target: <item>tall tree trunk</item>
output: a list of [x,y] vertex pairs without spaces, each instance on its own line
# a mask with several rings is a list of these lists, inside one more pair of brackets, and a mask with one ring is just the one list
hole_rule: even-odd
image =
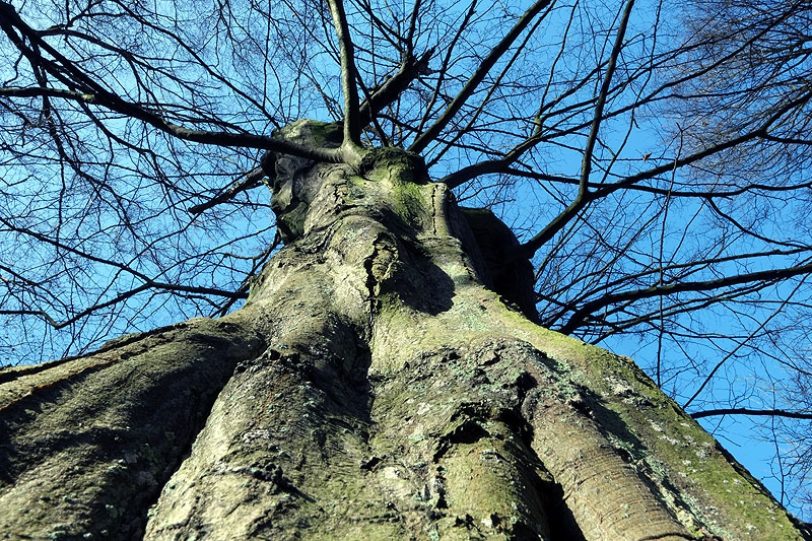
[[[396,149],[369,150],[359,167],[317,163],[286,156],[267,159],[279,228],[287,243],[255,280],[247,306],[220,320],[200,319],[113,342],[87,358],[0,371],[0,539],[534,539],[567,540],[803,539],[803,533],[782,508],[693,421],[629,360],[539,327],[533,322],[532,271],[527,261],[511,261],[508,248],[516,239],[490,212],[459,209],[443,185],[429,182],[420,158]],[[338,144],[336,126],[301,121],[284,130],[287,138],[305,144]]]

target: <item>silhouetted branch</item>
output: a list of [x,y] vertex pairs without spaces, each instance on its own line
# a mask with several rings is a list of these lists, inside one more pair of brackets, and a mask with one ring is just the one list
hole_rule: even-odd
[[342,0],[328,0],[340,48],[341,70],[342,90],[344,98],[344,142],[360,146],[361,120],[359,112],[359,102],[357,89],[355,82],[356,71],[354,56],[354,48]]
[[417,153],[422,152],[441,132],[473,94],[479,85],[497,62],[509,49],[515,40],[540,12],[551,4],[553,0],[537,0],[521,17],[502,40],[493,48],[483,60],[479,67],[449,105],[437,121],[424,132],[417,137],[408,150]]
[[754,272],[724,277],[715,280],[699,281],[685,281],[653,286],[639,290],[607,294],[602,297],[588,302],[576,311],[570,318],[567,323],[560,328],[560,332],[567,334],[573,332],[584,320],[587,316],[607,306],[621,302],[689,292],[696,292],[705,291],[754,282],[774,281],[812,273],[812,264],[806,264],[795,267]]
[[716,408],[690,413],[691,418],[697,419],[715,416],[732,415],[756,416],[779,417],[797,419],[812,420],[812,412],[797,411],[793,411],[781,409],[763,409],[741,408]]
[[[0,27],[23,55],[27,58],[33,67],[41,68],[66,85],[78,90],[66,92],[58,89],[47,88],[40,91],[43,96],[57,95],[62,98],[93,104],[141,121],[177,138],[192,142],[221,146],[263,149],[300,156],[320,161],[338,162],[343,159],[339,150],[310,148],[287,141],[279,140],[270,137],[245,133],[214,132],[189,129],[165,120],[162,116],[146,107],[130,102],[107,90],[99,83],[95,81],[72,62],[42,39],[38,33],[22,20],[11,4],[0,0]],[[39,55],[38,50],[46,51],[54,60],[49,60]],[[34,47],[26,46],[21,36],[28,40]]]
[[397,73],[384,81],[380,86],[373,90],[369,98],[362,103],[359,109],[359,117],[361,127],[369,125],[383,109],[395,102],[402,94],[417,78],[428,70],[428,63],[434,53],[432,48],[418,58],[409,56],[405,59]]
[[261,167],[256,167],[236,180],[229,186],[204,203],[192,206],[187,210],[192,214],[199,214],[213,207],[231,200],[238,194],[251,189],[259,185],[265,174]]

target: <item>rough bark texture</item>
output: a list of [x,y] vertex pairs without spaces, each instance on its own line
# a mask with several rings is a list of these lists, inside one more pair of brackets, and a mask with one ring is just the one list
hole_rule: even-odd
[[[516,241],[487,211],[460,211],[442,184],[429,183],[420,158],[395,149],[368,150],[359,169],[280,156],[267,159],[264,167],[273,176],[274,208],[287,243],[255,281],[247,306],[220,321],[196,320],[146,335],[124,339],[85,359],[0,371],[0,539],[347,539],[683,540],[687,539],[772,540],[804,538],[787,513],[691,419],[657,389],[631,361],[535,326],[528,262],[506,263],[503,244]],[[337,145],[340,128],[302,121],[287,128],[285,135],[296,143]]]

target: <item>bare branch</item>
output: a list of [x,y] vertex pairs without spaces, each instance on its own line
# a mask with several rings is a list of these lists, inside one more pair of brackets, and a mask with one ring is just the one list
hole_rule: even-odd
[[192,214],[199,214],[218,205],[229,201],[242,192],[253,188],[259,185],[265,173],[261,167],[257,167],[243,175],[226,188],[212,198],[205,202],[191,207],[187,210]]
[[355,66],[354,53],[354,46],[351,38],[348,24],[342,0],[328,0],[334,25],[339,43],[341,64],[342,90],[344,97],[344,143],[360,146],[361,121],[359,111],[359,99],[355,79],[357,71]]
[[600,298],[588,302],[576,311],[565,325],[561,327],[560,332],[567,334],[573,332],[588,316],[604,307],[621,302],[632,300],[638,300],[666,295],[673,295],[678,293],[707,291],[726,287],[754,282],[772,282],[796,276],[801,276],[812,273],[812,264],[806,264],[788,268],[767,270],[724,277],[715,280],[699,281],[685,281],[653,286],[643,289],[617,293],[610,293]]
[[422,152],[430,142],[434,140],[454,117],[473,94],[479,85],[498,61],[510,48],[513,43],[523,31],[541,11],[551,5],[553,0],[536,0],[515,24],[504,38],[489,53],[483,60],[480,66],[446,109],[437,121],[424,132],[417,137],[408,150],[417,153]]
[[812,412],[795,411],[780,409],[756,409],[739,407],[741,408],[721,408],[709,409],[691,413],[690,416],[695,419],[717,416],[732,415],[757,416],[778,417],[795,419],[812,420]]
[[[177,138],[198,143],[221,146],[264,149],[308,158],[320,161],[338,162],[342,160],[341,153],[336,149],[315,149],[261,135],[193,130],[167,121],[159,114],[146,107],[130,102],[108,91],[99,83],[95,81],[68,59],[57,51],[41,38],[39,34],[24,22],[10,3],[0,0],[0,26],[12,42],[30,62],[32,66],[40,67],[64,83],[81,89],[77,91],[67,91],[47,88],[42,90],[40,95],[59,97],[96,105],[141,121]],[[34,89],[4,89],[7,95],[33,93]],[[37,48],[30,48],[14,33],[15,28]],[[41,49],[51,55],[54,61],[47,60],[38,53],[36,49]],[[73,76],[74,80],[67,79],[65,74]]]
[[434,53],[432,48],[418,58],[409,56],[405,59],[397,73],[384,81],[380,86],[373,90],[369,98],[362,103],[359,109],[360,126],[363,128],[371,123],[373,118],[377,117],[380,112],[399,98],[404,91],[422,74],[427,70],[429,61]]
[[540,232],[522,246],[522,252],[527,255],[531,255],[564,228],[571,218],[578,214],[590,201],[587,189],[591,171],[594,150],[601,122],[603,118],[605,105],[619,57],[623,48],[627,27],[635,0],[629,0],[623,12],[616,38],[610,57],[607,71],[596,99],[596,105],[592,124],[583,155],[580,175],[578,192],[574,200]]

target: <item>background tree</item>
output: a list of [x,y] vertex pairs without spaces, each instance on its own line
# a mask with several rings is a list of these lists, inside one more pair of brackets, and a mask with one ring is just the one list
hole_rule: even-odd
[[[809,6],[803,2],[626,2],[618,8],[557,2],[280,2],[125,3],[108,1],[0,3],[5,64],[0,99],[3,153],[0,271],[3,358],[19,362],[84,354],[111,337],[195,316],[234,314],[223,324],[199,322],[103,346],[103,353],[43,370],[23,367],[5,372],[7,423],[23,435],[6,444],[7,505],[39,493],[21,480],[77,438],[48,438],[57,422],[23,430],[31,403],[77,403],[59,414],[63,420],[105,409],[86,393],[68,398],[64,383],[99,371],[96,392],[126,381],[109,355],[142,356],[155,348],[179,359],[180,383],[200,399],[175,396],[179,388],[130,382],[130,403],[155,406],[157,434],[130,433],[128,446],[147,439],[160,449],[154,468],[141,469],[130,447],[80,455],[96,490],[117,501],[122,483],[91,476],[115,463],[145,491],[127,512],[95,493],[83,509],[58,509],[79,522],[63,527],[68,538],[112,504],[107,520],[138,532],[150,505],[195,437],[203,450],[238,397],[303,391],[272,419],[318,418],[303,429],[325,448],[377,449],[369,434],[391,437],[403,404],[437,406],[428,390],[395,391],[400,380],[381,370],[381,358],[401,359],[416,348],[394,346],[385,301],[392,294],[437,326],[467,338],[459,325],[442,322],[471,301],[440,246],[420,241],[406,251],[400,243],[426,234],[421,212],[440,185],[401,184],[393,196],[349,183],[346,206],[378,221],[399,240],[347,236],[344,267],[319,253],[333,252],[301,219],[330,228],[318,178],[379,171],[386,155],[405,177],[426,180],[419,161],[364,150],[397,147],[421,155],[430,178],[446,183],[460,204],[489,208],[513,228],[519,243],[489,213],[450,213],[432,227],[439,238],[448,227],[474,266],[472,273],[543,326],[624,351],[635,350],[654,382],[696,417],[711,419],[756,418],[775,442],[779,498],[794,496],[805,484],[810,455],[809,431],[809,223]],[[655,486],[659,504],[634,505],[671,536],[730,531],[730,523],[690,500],[693,491],[675,484],[674,460],[652,443],[652,425],[676,442],[679,430],[658,416],[612,424],[611,411],[662,402],[632,375],[575,354],[550,334],[536,335],[502,322],[498,306],[482,300],[493,341],[511,335],[556,358],[558,375],[531,373],[516,380],[516,404],[491,405],[493,419],[470,405],[493,402],[508,374],[486,376],[480,391],[458,388],[453,424],[433,429],[448,484],[466,476],[459,445],[512,445],[504,476],[525,479],[539,457],[548,471],[535,476],[541,503],[523,501],[518,516],[477,503],[450,502],[461,523],[448,527],[444,488],[424,481],[444,476],[402,473],[422,460],[391,452],[366,457],[362,470],[407,481],[389,486],[389,502],[370,492],[358,498],[404,528],[491,528],[516,535],[543,535],[537,508],[562,506],[553,486],[562,485],[582,536],[610,535],[596,526],[628,503],[612,499],[598,509],[561,477],[573,459],[556,455],[544,434],[561,438],[566,431],[536,418],[536,402],[559,408],[555,399],[524,399],[548,378],[578,408],[559,412],[563,420],[583,409],[642,480]],[[290,524],[275,516],[273,528],[303,527],[315,520],[297,470],[267,453],[237,466],[297,503]],[[283,266],[334,265],[326,275],[367,271],[369,314],[312,303],[337,287],[309,272],[296,284]],[[472,351],[427,337],[415,341],[427,364],[504,355],[519,364],[538,360],[513,341]],[[180,497],[165,489],[150,535],[171,531],[172,510],[199,487],[194,480],[207,461],[197,453],[174,474]],[[377,413],[342,410],[368,378],[366,397],[401,397]],[[203,502],[185,523],[197,532],[217,514]],[[422,493],[438,515],[406,508],[398,498]],[[530,430],[504,420],[519,411],[537,439],[520,445],[511,439]],[[292,123],[301,118],[343,121],[340,137],[330,129]],[[632,522],[605,527],[654,535],[635,514]],[[579,434],[564,448],[590,448],[598,436]],[[243,375],[231,379],[209,416],[209,408],[237,361]],[[166,432],[182,433],[176,450],[156,444]],[[343,419],[350,438],[338,445],[332,418]],[[127,427],[146,413],[107,413]],[[260,428],[235,423],[233,437],[246,439]],[[285,451],[319,464],[302,442]],[[283,243],[288,246],[262,276],[258,274]],[[447,379],[410,358],[414,370]],[[256,414],[247,405],[232,415],[245,420]],[[317,347],[345,361],[318,360]],[[97,443],[112,434],[90,432],[82,436]],[[333,482],[361,482],[331,470]],[[148,360],[156,379],[169,368]],[[405,225],[375,209],[392,207]],[[254,283],[253,302],[235,313]],[[576,391],[566,384],[566,371],[575,370]],[[546,530],[573,532],[566,520]],[[765,538],[762,524],[751,524],[754,538]],[[409,325],[433,335],[414,315]],[[227,349],[225,367],[211,361]],[[403,276],[387,283],[391,266]],[[323,404],[308,414],[298,406]],[[649,471],[664,462],[668,474]]]

